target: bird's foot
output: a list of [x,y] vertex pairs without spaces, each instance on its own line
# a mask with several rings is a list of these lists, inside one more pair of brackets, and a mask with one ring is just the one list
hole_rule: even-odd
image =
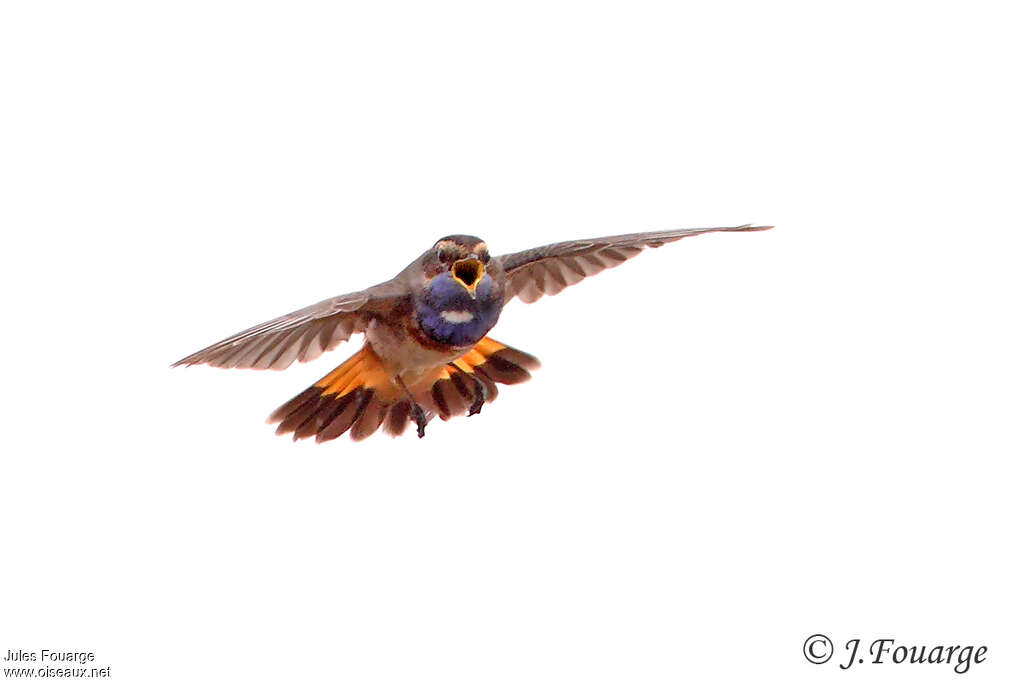
[[480,413],[487,397],[487,389],[480,379],[473,375],[469,376],[473,380],[474,400],[468,411],[468,416],[476,415]]
[[422,439],[425,435],[425,431],[428,421],[424,410],[419,404],[413,403],[413,418],[417,427],[417,436]]

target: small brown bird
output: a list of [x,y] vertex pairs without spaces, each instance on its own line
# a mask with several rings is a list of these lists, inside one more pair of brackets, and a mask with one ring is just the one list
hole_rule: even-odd
[[632,234],[564,242],[492,258],[484,241],[468,235],[454,235],[442,238],[391,280],[357,292],[332,298],[250,328],[178,361],[174,366],[204,364],[226,368],[284,369],[295,361],[311,361],[359,332],[366,336],[361,350],[273,413],[268,421],[279,424],[277,434],[292,433],[295,439],[315,436],[318,442],[334,439],[348,431],[354,440],[366,438],[382,425],[393,437],[402,434],[409,422],[416,424],[420,438],[434,414],[445,420],[463,412],[473,416],[497,396],[497,384],[516,384],[527,380],[540,363],[535,357],[484,336],[497,322],[503,307],[516,296],[528,304],[633,257],[647,247],[654,248],[685,237],[710,232],[744,232],[766,230],[772,226],[696,228]]

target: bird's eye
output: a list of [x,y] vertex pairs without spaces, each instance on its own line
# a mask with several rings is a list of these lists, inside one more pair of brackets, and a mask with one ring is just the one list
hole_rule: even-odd
[[454,247],[449,245],[445,245],[438,247],[437,254],[440,261],[445,262],[454,261],[458,255]]

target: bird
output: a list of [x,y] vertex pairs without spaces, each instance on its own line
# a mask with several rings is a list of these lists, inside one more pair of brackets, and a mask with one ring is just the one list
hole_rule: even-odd
[[445,421],[456,415],[476,415],[498,395],[497,384],[512,385],[527,381],[541,364],[535,356],[487,337],[506,305],[516,298],[530,304],[653,248],[688,237],[713,232],[747,232],[767,230],[773,226],[744,225],[655,231],[560,242],[492,258],[486,243],[478,237],[460,234],[443,237],[392,279],[360,291],[334,297],[244,330],[177,361],[171,367],[204,364],[220,368],[284,370],[296,361],[310,362],[360,332],[365,338],[361,349],[315,383],[278,408],[267,418],[279,434],[290,434],[296,440],[314,437],[317,443],[333,440],[347,433],[357,442],[380,430],[398,437],[413,423],[420,438],[425,435],[428,422],[436,416]]

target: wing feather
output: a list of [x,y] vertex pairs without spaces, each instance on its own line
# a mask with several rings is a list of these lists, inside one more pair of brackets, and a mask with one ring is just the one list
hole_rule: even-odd
[[639,233],[557,243],[498,257],[506,273],[505,303],[516,297],[527,303],[531,303],[546,295],[553,295],[588,277],[618,265],[635,256],[646,248],[656,248],[685,237],[711,232],[742,232],[766,230],[772,227],[745,225],[733,227],[698,228]]
[[226,368],[284,369],[297,360],[307,362],[334,348],[355,333],[364,332],[371,319],[384,315],[402,302],[407,293],[397,278],[362,291],[331,298],[247,329],[177,361],[173,366],[203,364]]

